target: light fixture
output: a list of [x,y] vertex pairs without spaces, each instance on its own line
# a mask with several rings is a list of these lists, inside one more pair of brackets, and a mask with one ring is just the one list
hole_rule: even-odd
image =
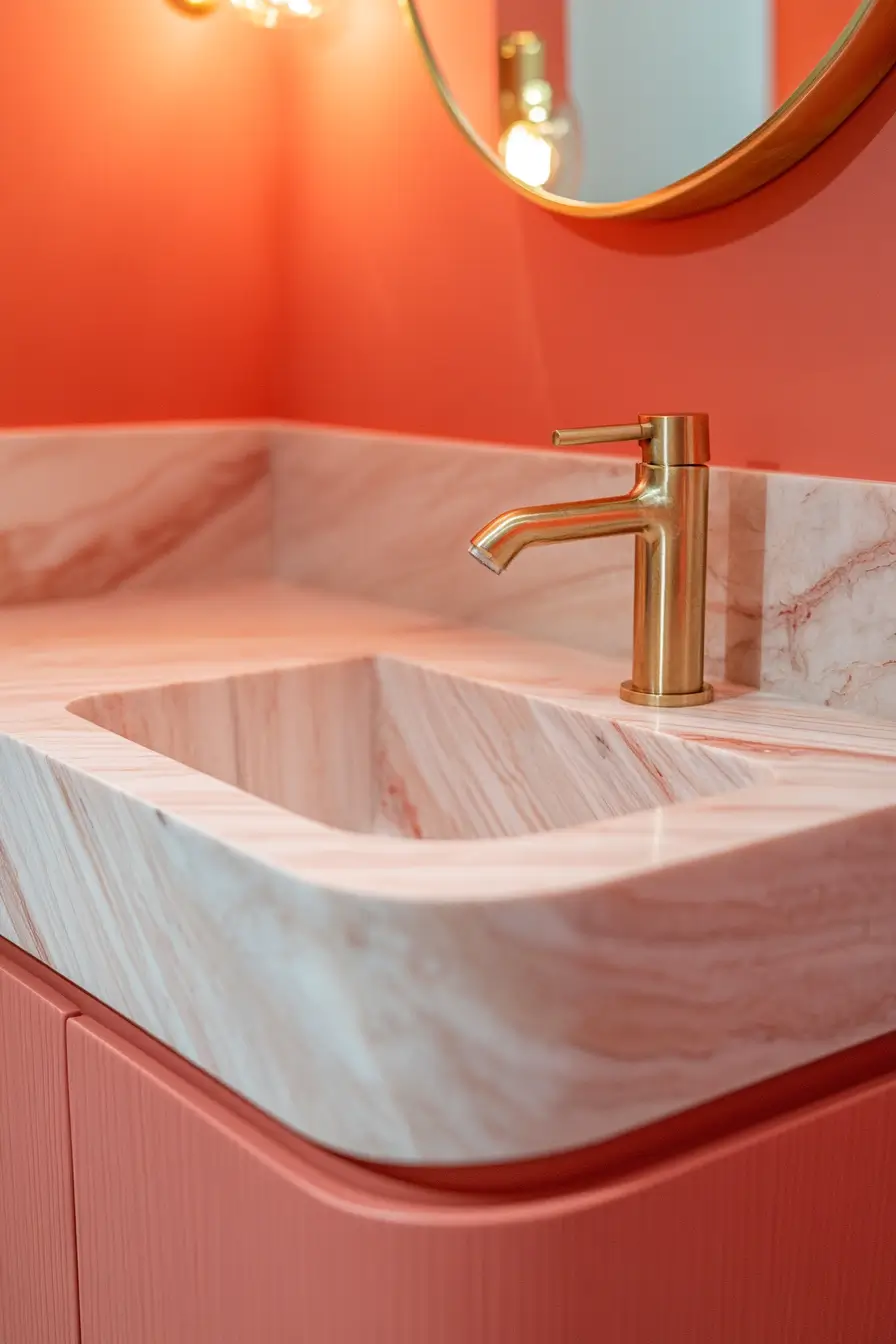
[[220,6],[221,0],[168,0],[169,5],[186,16],[196,18],[208,15],[216,11]]
[[310,19],[318,17],[322,8],[312,0],[230,0],[234,7],[246,18],[257,26],[265,28],[274,28],[283,21],[294,19]]
[[[257,26],[269,29],[277,27],[282,21],[316,18],[322,11],[322,6],[313,0],[230,0],[230,4],[245,18]],[[179,12],[190,17],[201,17],[211,14],[226,6],[226,0],[168,0],[169,4]]]
[[514,31],[501,39],[499,46],[500,136],[498,149],[506,170],[512,177],[531,188],[548,188],[566,195],[574,189],[580,168],[579,139],[574,108],[556,108],[553,88],[546,78],[546,49],[544,41],[534,31]]

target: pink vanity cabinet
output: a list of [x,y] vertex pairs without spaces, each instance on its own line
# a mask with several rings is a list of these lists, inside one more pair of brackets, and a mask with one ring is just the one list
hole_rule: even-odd
[[0,1242],[0,1342],[6,1344],[330,1344],[804,1344],[891,1344],[896,1336],[896,1071],[729,1138],[701,1144],[674,1158],[644,1159],[632,1174],[580,1181],[577,1190],[545,1196],[454,1194],[407,1185],[322,1152],[286,1133],[72,988],[71,999],[9,967],[1,971]]
[[789,1119],[579,1194],[535,1200],[467,1198],[408,1189],[329,1158],[290,1152],[106,1029],[81,1018],[69,1024],[69,1061],[84,1344],[458,1344],[846,1344],[890,1344],[896,1335],[896,1076]]
[[79,1337],[71,1156],[66,1071],[66,1022],[77,1010],[61,996],[26,973],[0,960],[0,1341],[4,1344],[77,1344]]

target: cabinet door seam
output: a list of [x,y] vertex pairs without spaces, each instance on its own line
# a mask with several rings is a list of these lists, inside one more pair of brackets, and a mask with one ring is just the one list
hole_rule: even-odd
[[80,1265],[80,1248],[78,1234],[77,1192],[75,1177],[75,1168],[72,1123],[71,1080],[69,1058],[70,1024],[84,1015],[76,1008],[65,1020],[64,1043],[64,1052],[66,1076],[65,1096],[70,1170],[71,1216],[71,1230],[74,1249],[75,1289],[78,1344],[81,1344],[83,1336],[83,1324],[81,1304]]

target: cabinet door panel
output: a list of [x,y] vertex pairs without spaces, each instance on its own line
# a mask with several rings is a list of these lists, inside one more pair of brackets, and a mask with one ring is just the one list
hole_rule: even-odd
[[755,1131],[583,1193],[532,1201],[477,1202],[435,1193],[405,1195],[397,1182],[385,1194],[348,1163],[321,1168],[279,1146],[101,1027],[79,1018],[68,1027],[84,1344],[435,1344],[892,1344],[896,1327],[896,1079],[873,1084]]
[[71,1156],[65,1051],[65,1025],[76,1009],[26,974],[0,961],[0,1340],[5,1344],[75,1344],[79,1337]]

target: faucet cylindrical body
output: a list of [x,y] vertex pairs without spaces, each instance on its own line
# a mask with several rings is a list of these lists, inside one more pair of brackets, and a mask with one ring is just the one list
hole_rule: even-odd
[[710,694],[703,682],[709,474],[707,466],[659,466],[640,464],[636,489],[653,505],[647,512],[647,526],[636,534],[635,551],[632,679],[621,687],[623,698],[639,703],[671,706],[704,703]]

